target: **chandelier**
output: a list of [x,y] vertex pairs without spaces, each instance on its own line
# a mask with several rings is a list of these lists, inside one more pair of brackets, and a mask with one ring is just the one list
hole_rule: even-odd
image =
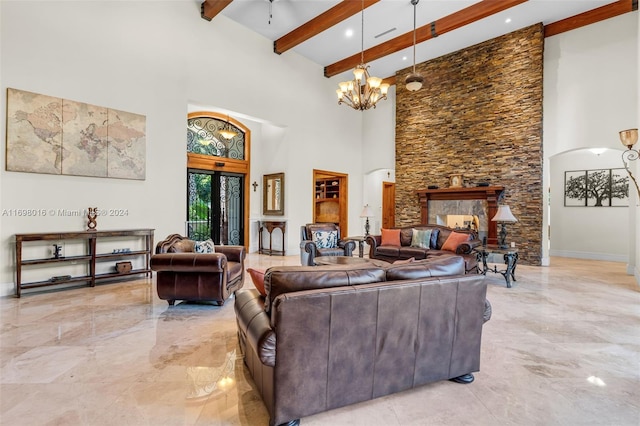
[[339,105],[344,103],[356,110],[367,110],[371,108],[375,108],[378,101],[383,99],[387,99],[387,95],[389,84],[383,83],[381,78],[370,76],[368,70],[369,66],[364,63],[364,0],[362,0],[361,25],[362,25],[361,40],[361,62],[353,69],[354,78],[353,80],[339,83],[339,89],[336,90]]

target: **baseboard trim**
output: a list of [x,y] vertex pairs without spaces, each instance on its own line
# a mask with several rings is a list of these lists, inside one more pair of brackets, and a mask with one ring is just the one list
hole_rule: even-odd
[[580,252],[575,251],[561,250],[553,250],[554,249],[550,250],[550,256],[574,258],[605,261],[620,262],[628,262],[628,256],[624,255],[620,255],[604,253]]

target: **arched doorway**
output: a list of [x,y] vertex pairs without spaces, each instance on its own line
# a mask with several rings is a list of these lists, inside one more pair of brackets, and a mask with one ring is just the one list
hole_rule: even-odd
[[[238,121],[216,112],[195,112],[188,115],[187,141],[187,231],[188,237],[197,240],[211,238],[216,244],[247,245],[248,240],[249,184],[247,177],[249,172],[250,130]],[[225,134],[228,129],[231,133]]]

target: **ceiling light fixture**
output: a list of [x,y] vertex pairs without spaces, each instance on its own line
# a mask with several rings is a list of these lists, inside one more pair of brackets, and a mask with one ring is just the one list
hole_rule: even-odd
[[368,72],[369,66],[364,63],[364,0],[362,0],[362,6],[361,19],[362,23],[361,46],[361,63],[353,69],[354,77],[353,81],[340,82],[339,87],[336,91],[338,98],[338,105],[344,103],[356,110],[367,110],[371,108],[375,108],[378,101],[383,99],[387,99],[387,95],[389,84],[383,83],[381,78],[370,76]]
[[416,7],[419,1],[420,0],[411,0],[411,4],[413,5],[414,9],[414,18],[413,41],[413,69],[412,73],[407,76],[405,80],[406,89],[410,91],[415,91],[419,90],[422,86],[424,79],[421,74],[416,72]]
[[237,135],[237,134],[238,133],[231,129],[231,126],[229,120],[229,115],[227,115],[227,119],[225,123],[219,131],[218,133],[225,139],[229,140]]

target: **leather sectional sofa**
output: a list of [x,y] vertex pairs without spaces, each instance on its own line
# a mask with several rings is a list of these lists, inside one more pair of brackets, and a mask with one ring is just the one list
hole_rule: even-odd
[[463,377],[469,382],[473,380],[471,373],[479,370],[482,324],[490,317],[490,306],[486,300],[486,284],[482,275],[464,273],[464,262],[460,256],[447,256],[439,258],[384,267],[367,264],[355,266],[293,266],[271,267],[265,274],[265,298],[254,289],[243,289],[236,293],[235,308],[240,346],[246,364],[270,415],[270,425],[298,424],[301,417],[403,391],[432,382]]
[[[400,228],[395,228],[400,230],[400,245],[395,245],[383,244],[382,235],[370,235],[366,238],[366,242],[369,246],[369,258],[381,260],[392,263],[397,260],[406,260],[412,258],[416,260],[427,259],[438,256],[449,255],[460,255],[465,261],[465,269],[467,273],[477,273],[477,258],[473,248],[481,245],[482,243],[478,238],[475,231],[464,229],[453,229],[445,226],[432,224],[423,224],[404,227]],[[431,230],[431,238],[429,247],[418,247],[412,246],[412,238],[414,230]],[[467,241],[462,242],[455,247],[455,251],[441,250],[452,231],[453,232],[469,235]]]

